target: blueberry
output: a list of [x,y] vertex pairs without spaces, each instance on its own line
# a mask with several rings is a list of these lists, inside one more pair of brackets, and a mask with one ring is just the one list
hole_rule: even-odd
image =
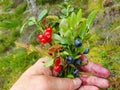
[[74,77],[79,77],[79,71],[80,70],[76,69],[72,71],[74,72],[73,73]]
[[76,59],[74,65],[76,66],[80,66],[82,62],[81,59],[77,59],[77,61]]
[[66,59],[66,61],[68,64],[72,64],[74,61],[73,57],[72,56],[68,56]]
[[88,54],[89,52],[89,48],[86,48],[84,52],[82,53],[84,54]]
[[82,41],[78,39],[77,38],[74,42],[74,44],[77,48],[78,47],[82,46]]

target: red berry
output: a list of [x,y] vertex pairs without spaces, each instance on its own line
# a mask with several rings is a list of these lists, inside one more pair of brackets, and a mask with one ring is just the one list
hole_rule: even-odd
[[44,38],[43,38],[40,40],[42,44],[48,43],[46,42],[48,41]]
[[40,41],[43,37],[43,35],[41,34],[40,35],[39,33],[38,38]]
[[49,38],[47,41],[49,44],[52,40],[52,38]]
[[56,72],[60,72],[62,70],[62,66],[58,65],[55,65],[54,68],[55,73]]
[[61,57],[59,57],[55,59],[55,65],[59,65],[61,61]]
[[45,32],[44,35],[45,39],[50,39],[52,35],[50,32]]
[[50,26],[46,28],[46,32],[48,32],[52,33],[52,26],[51,28]]

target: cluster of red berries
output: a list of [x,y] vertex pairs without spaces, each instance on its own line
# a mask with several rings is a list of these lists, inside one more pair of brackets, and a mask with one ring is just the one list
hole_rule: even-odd
[[53,68],[55,72],[60,72],[62,70],[62,66],[60,65],[61,61],[61,57],[59,57],[55,59],[55,64]]
[[38,36],[38,40],[43,44],[50,43],[52,40],[52,31],[53,31],[51,27],[50,26],[46,28],[44,33],[43,34],[39,34]]

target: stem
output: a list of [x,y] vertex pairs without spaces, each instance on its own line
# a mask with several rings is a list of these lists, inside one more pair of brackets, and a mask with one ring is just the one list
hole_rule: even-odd
[[40,27],[36,21],[35,22],[36,25],[43,34],[44,32],[41,26]]
[[68,5],[67,10],[67,16],[69,16],[69,11],[70,5]]

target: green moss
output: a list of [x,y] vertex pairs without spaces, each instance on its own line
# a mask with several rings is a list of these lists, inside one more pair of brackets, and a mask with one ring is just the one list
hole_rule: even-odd
[[103,9],[102,4],[103,0],[89,0],[88,3],[88,10],[90,11],[98,9],[98,10]]
[[27,3],[24,2],[18,6],[17,7],[15,10],[15,12],[14,12],[16,16],[18,16],[22,14],[23,14],[27,7]]
[[27,53],[26,49],[22,48],[18,48],[20,49],[16,49],[11,53],[7,55],[0,58],[0,62],[2,62],[0,66],[1,70],[0,68],[0,80],[3,80],[4,83],[2,84],[0,84],[1,87],[3,87],[3,90],[8,90],[19,77],[25,70],[35,62],[36,62],[36,60],[41,56],[37,54],[39,53],[34,52],[29,55]]
[[7,11],[9,11],[13,6],[13,0],[1,0],[0,3],[1,6],[3,7],[2,10]]

